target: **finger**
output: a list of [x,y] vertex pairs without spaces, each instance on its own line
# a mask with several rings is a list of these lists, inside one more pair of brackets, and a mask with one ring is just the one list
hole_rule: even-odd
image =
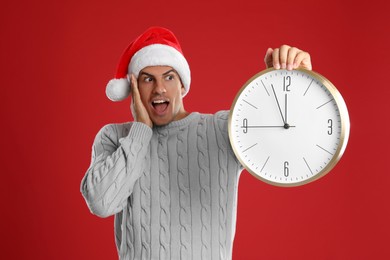
[[137,115],[140,113],[140,108],[141,110],[142,103],[138,87],[138,84],[136,79],[134,75],[132,73],[131,77],[132,95],[133,100],[134,104],[135,111]]
[[138,90],[137,83],[133,74],[132,74],[129,76],[131,96],[132,97],[130,106],[131,112],[135,121],[137,121],[137,103],[136,98],[137,100]]
[[294,67],[294,61],[297,55],[297,54],[300,50],[298,48],[292,47],[288,50],[287,61],[287,70],[292,70]]
[[279,48],[276,48],[272,53],[273,67],[276,69],[280,69],[279,54]]
[[309,53],[302,51],[296,55],[294,62],[294,68],[302,67],[306,69],[311,70],[312,69],[311,60]]
[[273,50],[272,48],[268,48],[265,55],[264,60],[266,67],[269,68],[273,66],[272,59],[272,54]]
[[132,90],[136,88],[137,88],[137,80],[136,82],[134,74],[131,74],[130,77],[130,81]]
[[286,68],[287,59],[288,51],[290,48],[291,47],[287,45],[283,45],[280,47],[279,56],[279,61],[281,64],[281,68],[284,69]]
[[133,99],[138,99],[140,98],[140,94],[139,93],[137,81],[133,73],[130,77],[131,83],[131,88],[133,95]]
[[137,80],[133,74],[132,73],[131,78],[132,94],[132,98],[135,115],[135,118],[137,121],[141,119],[139,118],[142,117],[142,103],[139,91],[138,86]]

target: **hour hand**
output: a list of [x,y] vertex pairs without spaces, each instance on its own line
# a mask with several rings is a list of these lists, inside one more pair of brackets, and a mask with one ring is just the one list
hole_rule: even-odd
[[[247,118],[244,118],[243,121],[243,123],[241,127],[243,129],[243,133],[248,133],[248,129],[251,128],[286,128],[286,124],[282,125],[249,125],[248,122]],[[289,126],[288,124],[288,127],[296,127],[294,126]]]

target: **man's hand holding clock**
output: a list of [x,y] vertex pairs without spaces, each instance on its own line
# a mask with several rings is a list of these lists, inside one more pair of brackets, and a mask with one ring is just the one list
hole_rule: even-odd
[[292,47],[288,45],[283,45],[279,48],[274,48],[276,49],[268,48],[264,60],[267,68],[273,67],[276,69],[285,69],[290,70],[294,69],[301,68],[309,70],[312,70],[311,58],[309,53],[301,50],[295,47]]

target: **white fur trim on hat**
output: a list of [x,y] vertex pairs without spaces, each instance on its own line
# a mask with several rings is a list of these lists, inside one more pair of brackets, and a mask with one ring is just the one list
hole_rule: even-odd
[[180,51],[168,45],[160,44],[151,44],[141,49],[135,53],[130,62],[128,67],[128,71],[129,75],[134,74],[136,78],[138,78],[139,72],[143,69],[149,66],[169,66],[176,70],[180,77],[182,83],[185,89],[185,91],[182,96],[184,97],[188,92],[190,87],[191,78],[189,66],[186,60]]
[[130,87],[129,80],[126,78],[123,78],[119,79],[111,79],[108,83],[106,87],[106,94],[108,98],[112,101],[121,101],[125,99],[129,96],[130,92]]

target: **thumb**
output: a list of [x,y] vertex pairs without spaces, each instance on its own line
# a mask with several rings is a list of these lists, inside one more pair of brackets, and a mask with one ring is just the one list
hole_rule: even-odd
[[264,60],[266,67],[268,68],[273,66],[273,62],[271,61],[273,61],[272,56],[273,50],[272,48],[268,48],[265,55]]

